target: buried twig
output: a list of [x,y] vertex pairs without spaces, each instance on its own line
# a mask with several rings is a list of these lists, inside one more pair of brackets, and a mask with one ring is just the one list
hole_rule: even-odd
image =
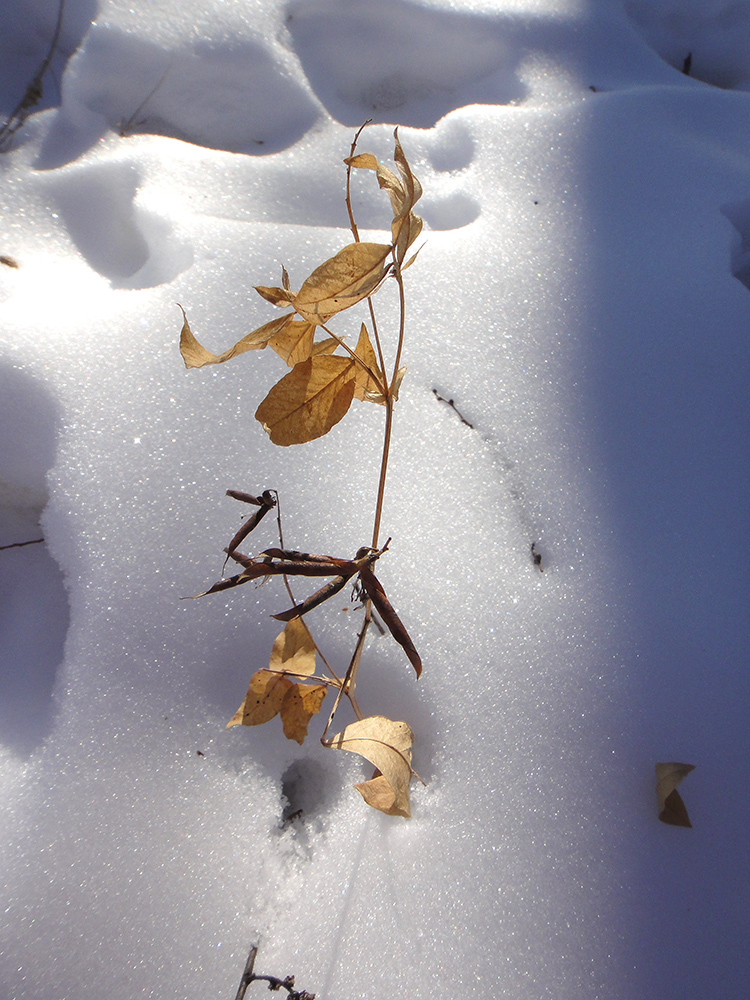
[[255,974],[253,970],[259,947],[252,945],[242,976],[235,1000],[244,1000],[248,986],[255,981],[263,981],[268,983],[268,989],[275,992],[282,988],[287,990],[289,1000],[315,1000],[315,994],[311,994],[304,991],[298,991],[294,990],[295,976],[287,976],[283,980],[273,976]]
[[8,118],[4,125],[0,129],[0,152],[7,151],[12,136],[23,126],[30,113],[39,103],[43,96],[43,79],[49,68],[58,45],[63,19],[65,4],[65,0],[59,0],[57,21],[48,52],[26,89],[20,101]]

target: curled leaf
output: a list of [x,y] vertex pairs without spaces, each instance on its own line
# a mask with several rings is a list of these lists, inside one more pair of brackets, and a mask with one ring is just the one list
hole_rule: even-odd
[[280,712],[286,739],[294,740],[302,745],[307,735],[308,727],[311,718],[320,711],[327,692],[327,687],[323,685],[308,685],[294,683],[286,693]]
[[263,349],[273,336],[277,336],[292,319],[292,313],[282,316],[258,328],[239,340],[233,347],[219,355],[214,354],[203,347],[197,340],[192,332],[184,309],[179,306],[183,314],[184,322],[180,339],[180,349],[186,368],[199,368],[209,365],[222,363],[234,357],[251,350]]
[[694,769],[694,765],[672,762],[655,764],[657,784],[657,794],[659,819],[666,824],[685,827],[692,827],[685,805],[676,789],[686,775]]
[[304,443],[324,435],[348,412],[355,390],[355,364],[352,360],[338,356],[316,355],[298,364],[271,389],[256,411],[255,417],[263,426],[274,444],[285,446]]
[[380,774],[369,781],[356,786],[369,805],[391,815],[410,816],[409,788],[412,772],[411,765],[412,747],[414,740],[413,732],[405,722],[395,722],[381,716],[374,716],[355,722],[333,738],[327,746],[358,754],[374,764]]
[[292,618],[275,640],[272,649],[269,665],[269,670],[273,672],[286,672],[296,675],[310,675],[314,673],[316,660],[316,649],[309,631],[300,618]]
[[267,301],[276,306],[281,307],[292,304],[293,294],[286,288],[281,288],[277,286],[254,286],[259,295]]
[[422,219],[411,210],[422,193],[421,185],[412,172],[398,138],[397,128],[394,132],[395,146],[394,158],[399,172],[399,176],[379,162],[372,154],[365,153],[349,158],[344,162],[355,168],[375,170],[380,188],[386,190],[390,198],[393,215],[392,236],[398,262],[402,265],[407,250],[418,237],[423,225]]
[[306,280],[293,300],[293,306],[300,316],[314,324],[324,324],[335,314],[348,308],[373,293],[385,276],[389,266],[390,246],[382,244],[358,242],[346,246],[338,253],[316,269]]
[[239,724],[250,726],[261,725],[273,718],[281,709],[285,696],[292,686],[292,682],[281,674],[266,670],[260,670],[253,675],[244,701],[227,725],[226,729]]

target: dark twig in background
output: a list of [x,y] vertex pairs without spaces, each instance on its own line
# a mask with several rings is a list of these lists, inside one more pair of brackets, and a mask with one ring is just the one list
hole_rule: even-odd
[[26,89],[20,101],[0,130],[0,152],[8,151],[13,136],[24,124],[29,115],[42,99],[43,95],[43,79],[49,68],[57,48],[62,26],[65,4],[65,0],[59,0],[57,21],[48,52]]
[[464,418],[464,417],[456,407],[453,399],[447,399],[440,394],[435,388],[432,391],[437,400],[445,403],[453,409],[463,424],[472,429],[474,429],[474,425]]

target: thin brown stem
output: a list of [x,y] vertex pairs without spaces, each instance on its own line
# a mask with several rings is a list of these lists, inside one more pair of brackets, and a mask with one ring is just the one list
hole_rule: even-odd
[[[346,682],[341,680],[330,665],[315,639],[305,619],[301,617],[300,619],[316,651],[339,690],[337,697],[337,705]],[[280,547],[284,550],[283,532],[281,518],[280,500],[277,492],[273,490],[277,500],[277,519]],[[347,692],[352,708],[358,719],[362,719],[363,715],[354,696]],[[283,574],[283,581],[288,594],[294,605],[297,604],[287,575]]]
[[[346,185],[346,206],[350,222],[350,226],[353,236],[355,242],[360,242],[359,233],[354,218],[351,201],[351,173],[352,169],[351,164],[347,164]],[[366,126],[372,122],[372,119],[368,119],[359,128],[354,137],[350,150],[349,158],[354,156],[359,137]]]

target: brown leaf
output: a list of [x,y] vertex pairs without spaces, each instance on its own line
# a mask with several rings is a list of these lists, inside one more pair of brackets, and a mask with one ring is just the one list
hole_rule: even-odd
[[293,300],[294,309],[305,319],[314,324],[324,324],[335,314],[353,305],[374,292],[388,270],[391,248],[383,244],[361,242],[350,244],[315,270],[306,280]]
[[292,618],[275,640],[272,649],[269,665],[269,670],[273,672],[287,672],[297,675],[310,675],[314,673],[316,661],[316,649],[310,633],[300,618]]
[[279,334],[269,339],[268,344],[291,368],[310,357],[313,353],[315,325],[303,320],[292,320],[281,330]]
[[297,365],[273,387],[258,408],[255,415],[275,444],[285,446],[304,443],[324,435],[345,415],[351,404],[355,388],[355,364],[352,360],[338,356],[316,355]]
[[[382,716],[373,716],[348,725],[342,733],[336,735],[327,746],[355,753],[369,760],[382,773],[379,777],[357,786],[368,804],[391,815],[410,816],[409,787],[411,776],[411,750],[414,740],[413,732],[405,722],[394,722]],[[390,790],[390,795],[383,788],[383,783],[379,779],[381,775]],[[372,781],[378,782],[373,788]]]
[[273,718],[281,710],[282,704],[287,693],[292,686],[292,681],[280,674],[267,670],[260,670],[253,675],[245,700],[227,725],[226,729],[239,724],[248,726],[261,725]]
[[[358,365],[355,371],[355,379],[356,385],[354,394],[357,399],[370,401],[385,404],[385,400],[377,381]],[[382,387],[385,382],[385,378],[379,368],[377,358],[364,323],[362,323],[360,334],[355,353],[368,367],[380,381]]]
[[263,349],[272,337],[279,335],[284,328],[292,319],[292,312],[260,327],[248,334],[240,340],[231,348],[219,355],[215,355],[200,345],[191,330],[184,309],[180,306],[184,319],[180,340],[180,349],[186,368],[199,368],[209,365],[222,363],[234,357],[251,350]]
[[293,295],[288,289],[275,286],[254,286],[259,295],[272,304],[281,307],[292,304]]
[[657,792],[659,819],[666,824],[685,827],[692,827],[686,808],[679,794],[676,789],[686,775],[694,769],[694,765],[672,762],[656,764]]
[[302,745],[307,734],[309,723],[312,717],[319,712],[327,692],[326,685],[313,685],[293,684],[286,694],[281,709],[281,717],[285,736],[289,739],[297,742]]

